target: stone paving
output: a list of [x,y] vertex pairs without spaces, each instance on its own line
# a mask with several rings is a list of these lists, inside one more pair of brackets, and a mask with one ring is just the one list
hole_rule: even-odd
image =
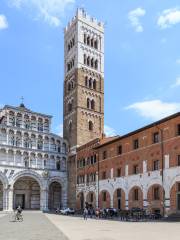
[[84,218],[65,216],[49,214],[45,214],[51,221],[53,223],[71,240],[172,240],[180,240],[180,223],[156,222],[126,222],[103,220],[89,219],[86,221],[82,219]]
[[10,222],[10,215],[6,215],[0,214],[0,240],[67,240],[67,239],[62,233],[54,224],[50,222],[46,216],[40,212],[23,212],[24,221],[22,222]]

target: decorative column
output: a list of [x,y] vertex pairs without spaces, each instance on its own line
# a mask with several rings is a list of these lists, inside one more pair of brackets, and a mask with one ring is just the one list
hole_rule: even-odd
[[8,188],[7,187],[3,189],[3,211],[7,211],[8,209]]
[[48,207],[48,190],[46,189],[41,189],[40,204],[40,210],[43,211],[48,211],[49,210]]
[[164,207],[164,217],[167,217],[170,213],[170,193],[169,189],[164,189],[165,191]]
[[7,191],[7,203],[8,207],[7,205],[7,211],[13,211],[13,189],[10,185],[10,187]]
[[128,195],[128,191],[126,191],[125,194],[125,209],[128,210],[129,208]]

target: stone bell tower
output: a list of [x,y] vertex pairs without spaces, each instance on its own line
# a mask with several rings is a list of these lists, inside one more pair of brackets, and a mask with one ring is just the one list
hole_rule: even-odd
[[63,136],[69,141],[71,152],[79,146],[88,142],[91,140],[101,136],[104,131],[104,26],[102,22],[99,22],[95,19],[91,17],[82,9],[77,9],[76,15],[64,30],[64,123]]

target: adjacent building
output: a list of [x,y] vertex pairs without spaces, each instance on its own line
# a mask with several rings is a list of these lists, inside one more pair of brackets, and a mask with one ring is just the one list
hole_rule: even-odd
[[117,137],[111,140],[106,140],[103,144],[102,140],[98,139],[80,147],[77,151],[76,172],[77,177],[76,182],[76,205],[79,209],[83,207],[86,201],[96,207],[104,208],[113,207],[121,210],[125,209],[140,208],[146,209],[150,212],[159,212],[163,214],[169,214],[180,211],[180,112],[125,135]]
[[33,209],[50,210],[66,206],[67,202],[67,173],[66,169],[67,151],[67,142],[62,138],[50,132],[51,124],[51,116],[31,111],[22,104],[18,107],[16,107],[5,105],[0,111],[0,210],[11,210],[19,205],[20,205],[25,209]]

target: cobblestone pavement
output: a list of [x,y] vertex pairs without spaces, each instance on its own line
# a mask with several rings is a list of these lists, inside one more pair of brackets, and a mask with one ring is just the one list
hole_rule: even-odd
[[7,215],[0,217],[0,240],[67,240],[58,228],[57,228],[47,219],[45,215],[40,212],[23,212],[23,216],[24,220],[23,222],[10,222],[10,215]]

